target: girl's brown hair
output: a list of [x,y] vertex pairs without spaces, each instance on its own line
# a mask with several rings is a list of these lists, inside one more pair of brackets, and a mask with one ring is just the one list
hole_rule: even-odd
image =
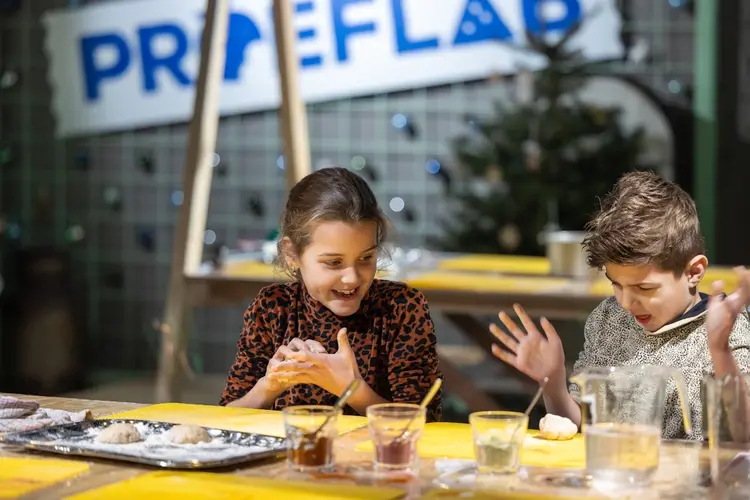
[[299,257],[308,245],[316,222],[343,222],[347,223],[374,222],[377,226],[377,244],[379,249],[386,238],[389,223],[387,218],[380,208],[374,194],[365,180],[361,177],[345,168],[332,167],[322,169],[306,176],[295,185],[290,192],[282,217],[279,237],[277,265],[294,279],[298,279],[298,272],[289,268],[284,239],[289,238],[294,255]]

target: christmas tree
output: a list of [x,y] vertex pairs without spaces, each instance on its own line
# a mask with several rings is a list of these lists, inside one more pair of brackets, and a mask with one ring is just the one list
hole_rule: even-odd
[[595,106],[582,101],[577,92],[592,73],[593,63],[584,60],[581,52],[567,48],[580,26],[575,26],[553,44],[545,36],[527,33],[528,49],[542,56],[547,63],[536,73],[522,71],[516,74],[517,95],[527,95],[510,105],[496,104],[494,115],[490,120],[467,119],[472,131],[453,140],[454,157],[458,164],[458,178],[448,196],[453,206],[451,221],[444,221],[444,234],[439,243],[444,250],[477,253],[540,255],[544,253],[544,233],[553,230],[582,230],[596,208],[597,198],[603,196],[623,173],[649,167],[638,161],[643,154],[643,130],[626,131],[620,124],[620,108]]

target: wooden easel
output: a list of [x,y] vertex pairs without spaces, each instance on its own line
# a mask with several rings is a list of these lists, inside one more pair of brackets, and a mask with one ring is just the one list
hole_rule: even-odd
[[[203,241],[209,204],[213,168],[210,159],[215,150],[219,116],[219,97],[226,57],[226,44],[229,26],[229,0],[207,0],[206,14],[202,40],[199,71],[196,86],[193,115],[190,124],[183,180],[184,198],[174,236],[173,255],[168,294],[160,330],[162,338],[155,397],[157,402],[179,401],[187,364],[186,350],[191,308],[187,291],[186,276],[197,277],[203,254]],[[292,14],[291,3],[287,0],[274,0],[274,25],[277,50],[281,103],[280,107],[286,177],[288,190],[311,171],[305,106],[300,97],[298,81],[298,62],[294,45],[295,37],[291,20]]]

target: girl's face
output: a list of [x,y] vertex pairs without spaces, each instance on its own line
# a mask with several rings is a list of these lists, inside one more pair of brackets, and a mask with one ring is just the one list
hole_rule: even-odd
[[291,264],[300,270],[302,280],[311,296],[339,316],[350,316],[356,312],[375,278],[377,262],[377,225],[373,222],[365,222],[354,224],[339,222],[319,222],[313,230],[310,243],[298,258],[291,258]]

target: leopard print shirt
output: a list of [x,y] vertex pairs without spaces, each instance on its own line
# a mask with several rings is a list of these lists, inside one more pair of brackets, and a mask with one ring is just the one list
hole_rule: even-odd
[[[420,403],[436,378],[440,377],[434,328],[426,301],[421,292],[403,283],[386,280],[375,280],[363,301],[358,312],[348,317],[339,317],[315,299],[311,297],[302,283],[280,283],[263,288],[244,314],[244,328],[240,337],[235,361],[230,371],[220,403],[224,405],[240,398],[250,391],[260,378],[264,376],[268,363],[278,348],[295,338],[317,340],[331,353],[337,352],[336,333],[343,327],[348,328],[350,343],[364,381],[379,395],[388,401],[404,403]],[[272,408],[277,410],[291,405],[332,405],[336,400],[335,396],[314,385],[297,385],[283,392],[275,401]],[[427,421],[437,421],[441,417],[441,390],[428,407]],[[353,409],[347,407],[345,413],[356,414]]]
[[[655,333],[649,334],[638,324],[632,316],[620,306],[614,297],[606,298],[591,314],[585,324],[585,340],[583,348],[572,370],[576,373],[589,367],[606,366],[663,365],[679,369],[685,381],[692,422],[693,432],[688,435],[684,428],[681,407],[674,379],[668,381],[662,437],[666,439],[703,439],[701,388],[704,375],[713,373],[713,367],[708,348],[705,315],[707,297],[682,317]],[[742,372],[750,372],[750,314],[745,311],[738,317],[730,336],[730,347]],[[569,390],[574,399],[579,400],[579,386],[570,383]]]

